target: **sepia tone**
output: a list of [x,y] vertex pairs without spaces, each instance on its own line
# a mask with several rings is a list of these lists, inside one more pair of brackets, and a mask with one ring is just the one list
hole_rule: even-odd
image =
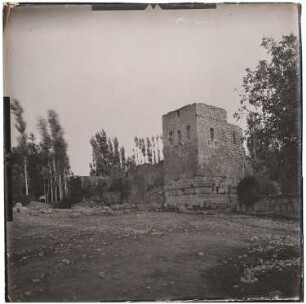
[[[204,4],[182,5],[109,4],[60,6],[20,5],[9,9],[3,46],[7,57],[4,68],[6,122],[11,126],[12,148],[6,140],[6,300],[27,302],[142,301],[278,301],[303,299],[302,251],[301,148],[301,107],[299,59],[298,6],[293,4],[277,6],[270,4],[248,5]],[[237,59],[234,70],[241,86],[238,90],[232,86],[231,72],[218,68],[218,58],[201,56],[199,50],[221,50],[216,46],[211,47],[210,30],[224,33],[233,17],[239,26],[248,24],[248,11],[252,25],[257,11],[276,20],[271,28],[275,35],[269,40],[263,31],[261,46],[270,53],[261,61],[261,54],[252,47],[250,37],[247,44],[236,43],[235,49],[258,56],[240,72]],[[58,39],[65,31],[75,34],[75,30],[61,18],[67,15],[76,29],[81,23],[80,36],[90,39],[87,46],[74,38]],[[270,65],[265,69],[271,58],[283,55],[293,57],[282,61],[284,72]],[[277,26],[284,17],[291,32],[286,32]],[[231,56],[223,49],[222,60],[231,66]],[[270,80],[263,77],[271,70],[272,88],[265,86]],[[153,45],[153,51],[145,52],[145,40]],[[53,20],[61,20],[65,30],[60,31]],[[211,76],[212,89],[201,80]],[[203,98],[206,85],[213,98]],[[33,53],[22,33],[33,42]],[[291,129],[281,122],[286,119],[295,126]],[[275,131],[275,142],[265,130]],[[63,45],[61,51],[54,47],[54,41]],[[187,74],[174,72],[184,66]],[[172,59],[170,51],[173,47],[176,53]],[[164,55],[158,60],[154,51]],[[238,29],[241,39],[245,30]],[[81,58],[88,55],[87,65]],[[81,48],[71,47],[77,41]],[[275,82],[274,73],[281,76]],[[120,20],[128,22],[124,28]],[[157,21],[163,21],[160,29]],[[190,46],[190,34],[194,39]],[[253,108],[247,108],[247,101]]]
[[[238,182],[244,174],[245,159],[244,150],[242,146],[242,130],[240,127],[227,123],[227,115],[226,110],[203,104],[193,104],[169,113],[163,116],[164,159],[165,173],[165,192],[167,204],[183,205],[202,205],[206,203],[214,204],[214,202],[221,206],[230,208],[227,204],[231,203],[230,193],[236,190]],[[173,143],[170,142],[170,136],[173,136]],[[180,131],[182,139],[177,138]]]

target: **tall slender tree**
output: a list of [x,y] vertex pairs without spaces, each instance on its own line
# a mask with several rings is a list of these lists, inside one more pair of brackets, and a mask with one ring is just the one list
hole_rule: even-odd
[[120,168],[120,155],[119,146],[119,142],[117,137],[116,136],[113,140],[114,150],[114,167],[116,172],[119,172]]
[[155,137],[153,136],[151,137],[152,147],[152,158],[153,164],[156,164],[157,162],[156,148]]
[[124,146],[121,146],[120,149],[120,154],[121,168],[125,170],[126,168],[126,161],[125,150]]
[[40,133],[41,139],[40,145],[41,149],[41,153],[42,163],[43,164],[41,173],[43,178],[44,186],[44,196],[46,197],[46,201],[49,202],[49,198],[52,203],[53,201],[54,192],[53,189],[53,172],[51,164],[51,145],[52,147],[51,138],[48,129],[47,121],[45,119],[41,118],[38,121],[38,129]]
[[54,192],[55,196],[54,199],[56,203],[59,197],[60,202],[64,197],[64,193],[66,192],[67,178],[70,170],[68,154],[67,153],[67,144],[64,138],[64,131],[60,123],[58,114],[53,110],[48,110],[48,122],[50,130],[51,135],[52,151],[52,162],[54,174]]
[[27,135],[28,137],[26,130],[27,125],[23,117],[24,110],[23,109],[18,100],[14,99],[11,105],[11,109],[15,117],[15,127],[19,134],[17,138],[18,146],[17,148],[22,157],[23,167],[23,175],[24,177],[25,193],[27,197],[29,194],[28,176],[27,161],[28,156],[27,143]]
[[148,163],[152,164],[153,163],[152,152],[152,145],[151,141],[149,137],[147,137],[146,140],[146,149],[147,159]]
[[135,155],[135,160],[137,165],[141,164],[140,163],[139,154],[138,150],[139,152],[139,140],[137,136],[135,136],[134,139],[135,143],[135,147],[137,148],[133,149],[133,155]]

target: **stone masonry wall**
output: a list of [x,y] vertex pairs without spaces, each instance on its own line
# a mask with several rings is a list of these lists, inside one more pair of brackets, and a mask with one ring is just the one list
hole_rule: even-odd
[[[223,178],[225,183],[233,187],[237,186],[238,182],[244,175],[244,150],[242,144],[242,129],[239,127],[228,123],[223,119],[226,115],[220,115],[216,110],[215,114],[208,116],[206,105],[198,104],[197,109],[198,144],[199,146],[199,164],[198,175],[204,176],[221,177]],[[213,139],[211,135],[211,130],[213,130]]]
[[135,204],[144,209],[151,208],[159,208],[163,205],[164,195],[163,191],[164,185],[164,166],[163,162],[156,164],[145,164],[137,167],[135,171],[129,173],[128,178],[131,188],[131,192],[128,199],[129,203]]
[[277,196],[269,196],[263,197],[257,202],[256,202],[252,208],[246,209],[245,206],[241,206],[237,205],[237,210],[244,213],[249,214],[260,215],[281,216],[291,218],[300,218],[301,214],[301,200],[294,196],[279,195]]
[[[163,116],[163,147],[165,175],[165,182],[170,181],[184,177],[190,177],[194,176],[197,169],[197,138],[196,115],[196,105],[194,104],[182,108],[176,111],[171,112]],[[178,132],[181,132],[181,142],[179,142],[178,136]],[[190,138],[187,138],[187,132],[190,134]],[[186,131],[188,127],[189,131]]]
[[[166,204],[172,206],[177,207],[181,206],[188,207],[194,207],[206,209],[230,209],[235,208],[236,200],[236,187],[240,179],[244,174],[244,151],[242,145],[242,130],[237,126],[227,123],[227,114],[225,110],[220,108],[203,104],[191,104],[175,111],[173,111],[163,116],[164,157],[165,167],[165,194]],[[176,132],[180,130],[181,140]],[[175,136],[171,142],[171,135]],[[189,128],[189,137],[186,129]]]

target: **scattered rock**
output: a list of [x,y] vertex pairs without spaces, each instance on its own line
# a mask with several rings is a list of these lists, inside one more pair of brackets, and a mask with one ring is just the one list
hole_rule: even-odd
[[274,299],[279,299],[283,298],[283,293],[281,291],[277,290],[275,291],[271,292],[270,291],[269,296]]
[[199,256],[204,256],[204,253],[203,252],[199,252],[198,255]]
[[70,264],[70,260],[68,259],[64,259],[60,261],[63,263],[69,265]]
[[106,278],[105,272],[102,271],[98,273],[98,276],[101,278]]
[[253,236],[250,240],[253,242],[257,241],[260,239],[256,236]]
[[36,278],[32,279],[33,284],[34,283],[38,283],[42,281],[41,280]]
[[48,214],[52,212],[52,209],[40,209],[40,212],[44,214]]
[[33,216],[38,216],[39,215],[38,211],[30,211],[30,215]]
[[50,209],[50,208],[48,204],[36,201],[31,201],[29,205],[27,207],[30,209],[34,209],[38,210],[45,209]]
[[93,210],[91,209],[85,209],[81,211],[81,215],[82,214],[86,216],[90,216],[93,215]]
[[29,291],[25,291],[24,294],[26,296],[31,296],[33,294]]

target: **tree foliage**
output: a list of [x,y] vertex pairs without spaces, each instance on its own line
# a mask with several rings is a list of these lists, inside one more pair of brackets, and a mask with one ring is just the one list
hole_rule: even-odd
[[154,137],[155,136],[145,138],[137,137],[138,136],[134,137],[135,147],[133,150],[133,158],[135,158],[136,165],[140,165],[148,163],[149,164],[155,164],[159,163],[162,159],[162,137],[158,136]]
[[154,164],[159,163],[162,159],[162,137],[160,136],[143,138],[135,136],[134,139],[135,147],[131,150],[133,151],[131,156],[127,156],[124,146],[120,145],[119,141],[117,137],[113,138],[109,137],[104,129],[98,132],[89,140],[92,147],[92,161],[90,164],[90,176],[102,176],[106,177],[121,174],[136,166],[144,164]]
[[263,38],[261,46],[266,50],[270,60],[261,60],[258,65],[254,70],[247,68],[246,75],[243,79],[243,94],[241,94],[240,107],[235,116],[237,120],[246,115],[247,120],[246,141],[252,164],[256,172],[265,172],[271,179],[280,181],[284,191],[293,192],[297,190],[298,183],[300,162],[300,113],[301,101],[299,55],[299,46],[297,37],[292,34],[290,34],[278,42],[271,38]]
[[41,140],[38,144],[33,133],[28,133],[26,127],[27,125],[23,117],[24,110],[21,105],[17,100],[12,100],[11,109],[15,117],[15,127],[18,132],[17,141],[17,145],[12,148],[12,167],[14,191],[12,200],[24,202],[30,199],[29,197],[37,199],[41,196],[44,196],[47,202],[53,202],[62,201],[68,194],[68,190],[67,179],[70,174],[70,170],[69,161],[67,153],[67,144],[64,139],[64,132],[59,121],[58,114],[52,110],[48,110],[48,122],[44,119],[40,118],[37,125],[41,136]]
[[124,147],[119,144],[117,137],[113,138],[113,139],[108,137],[106,132],[102,129],[101,131],[96,133],[90,140],[90,143],[92,147],[92,163],[90,163],[90,176],[102,176],[107,177],[113,175],[117,175],[125,171],[129,168],[133,166],[133,162],[130,157],[126,158],[125,153]]

